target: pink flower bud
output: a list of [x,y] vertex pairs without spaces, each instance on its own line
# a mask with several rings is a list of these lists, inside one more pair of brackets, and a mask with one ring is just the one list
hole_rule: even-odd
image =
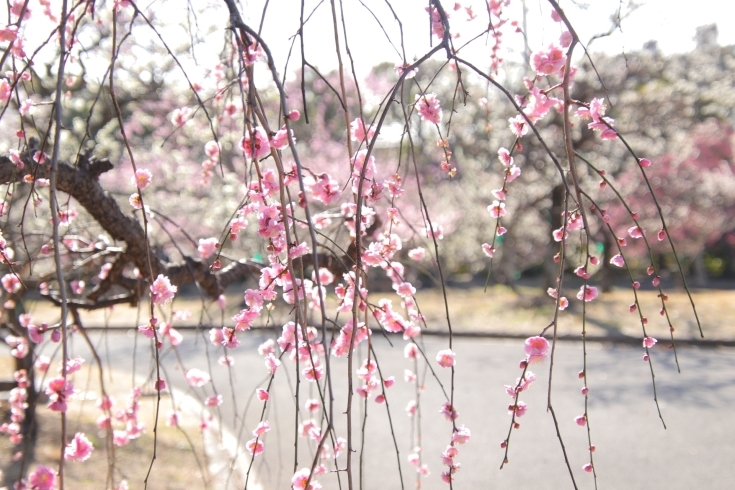
[[650,166],[651,165],[651,161],[649,159],[645,158],[640,158],[639,161],[640,166],[645,168]]
[[54,343],[58,343],[59,342],[61,338],[61,334],[59,330],[58,329],[54,329],[51,335],[51,339]]
[[296,121],[300,119],[300,113],[299,111],[294,109],[295,110],[292,110],[288,113],[287,118],[292,121]]

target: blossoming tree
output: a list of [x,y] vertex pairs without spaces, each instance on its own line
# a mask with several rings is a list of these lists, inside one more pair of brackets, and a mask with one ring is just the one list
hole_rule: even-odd
[[[524,194],[518,156],[529,141],[544,151],[539,159],[561,188],[558,224],[548,238],[556,248],[550,263],[558,273],[549,293],[556,303],[555,314],[525,344],[518,379],[504,388],[510,398],[508,434],[501,442],[501,466],[508,461],[513,432],[528,407],[520,398],[536,379],[529,367],[553,357],[558,315],[575,299],[583,304],[599,296],[589,272],[603,260],[591,246],[593,231],[606,227],[618,239],[612,265],[624,266],[627,241],[662,240],[676,256],[665,217],[657,210],[647,232],[634,209],[612,225],[609,214],[597,202],[597,178],[589,178],[593,156],[574,145],[581,126],[603,145],[616,145],[625,151],[624,162],[650,190],[648,167],[655,164],[618,133],[603,92],[582,101],[572,95],[581,41],[557,0],[549,0],[544,12],[559,38],[544,46],[535,46],[522,75],[504,70],[505,44],[524,35],[508,0],[453,4],[432,0],[425,10],[414,5],[410,19],[425,18],[431,34],[413,59],[406,56],[402,19],[387,1],[394,23],[359,37],[344,20],[342,2],[297,2],[295,31],[262,29],[266,18],[287,16],[268,3],[257,16],[246,16],[234,0],[176,6],[205,28],[168,26],[158,5],[126,1],[12,1],[1,35],[3,76],[0,88],[4,156],[0,157],[2,238],[5,339],[17,361],[9,422],[1,430],[19,447],[31,435],[33,408],[38,402],[35,372],[48,370],[51,361],[60,367],[43,385],[49,409],[60,414],[63,438],[58,468],[33,467],[18,488],[64,488],[64,463],[96,457],[86,434],[66,434],[67,402],[75,396],[74,374],[85,360],[69,354],[71,336],[87,337],[81,312],[149,301],[138,335],[151,343],[155,365],[165,344],[175,349],[182,341],[170,304],[187,285],[226,309],[226,288],[238,287],[245,306],[221,326],[208,319],[200,322],[225,369],[251,328],[270,321],[272,309],[284,311],[280,335],[257,348],[271,381],[287,369],[319,394],[302,409],[315,416],[297,427],[316,457],[291,473],[292,487],[316,489],[332,477],[354,489],[358,429],[354,422],[357,399],[387,404],[395,378],[383,376],[371,345],[374,331],[392,335],[405,345],[396,352],[413,362],[452,373],[441,412],[448,422],[439,478],[453,487],[463,444],[470,442],[470,421],[461,419],[454,400],[456,355],[448,303],[445,325],[448,346],[428,353],[420,337],[427,324],[415,299],[416,288],[410,279],[414,265],[429,256],[440,288],[446,288],[442,240],[451,233],[451,217],[433,205],[431,184],[470,181],[453,151],[456,118],[470,104],[491,111],[492,101],[502,97],[514,107],[505,127],[493,130],[495,161],[486,165],[498,183],[490,198],[474,203],[482,210],[484,235],[471,245],[492,262],[514,217],[508,204]],[[395,50],[395,71],[370,86],[357,76],[350,48],[367,36],[384,37]],[[109,432],[107,452],[139,436],[144,429],[135,409],[143,387],[136,386],[121,417],[106,394],[98,399],[99,427]],[[328,10],[337,77],[324,77],[306,56],[307,27],[313,14]],[[24,302],[35,292],[58,310],[58,323],[40,323],[22,309]],[[262,418],[244,446],[254,459],[267,450],[268,421]],[[645,360],[654,371],[649,352],[655,345],[637,298],[629,310],[638,312]],[[276,59],[269,35],[291,36],[293,51],[287,59]],[[419,447],[407,457],[419,483],[430,473]],[[202,366],[185,370],[189,386],[201,388],[212,380]],[[662,315],[669,317],[656,263],[651,254],[647,274],[660,293]],[[336,383],[332,361],[346,357],[346,385]],[[148,381],[158,395],[169,387],[157,368]],[[39,345],[60,343],[58,360],[38,355]],[[623,203],[629,198],[599,169],[594,170]],[[589,431],[589,460],[583,470],[595,474],[593,432]],[[584,281],[578,292],[564,289],[569,273]],[[259,388],[254,395],[265,408],[269,402],[269,389]],[[556,132],[540,132],[542,121],[557,118]],[[203,403],[214,410],[224,401],[213,393]],[[127,488],[111,469],[107,486]],[[417,367],[405,377],[420,392]],[[329,94],[333,104],[314,99],[317,88]],[[387,281],[396,294],[387,294],[372,285]],[[336,407],[334,392],[345,391],[346,405]],[[582,257],[582,264],[570,271],[571,254]],[[469,86],[485,85],[488,93],[472,94]],[[587,409],[575,422],[589,428]],[[585,400],[588,395],[585,369],[580,372]],[[313,137],[316,131],[330,134],[339,141]],[[406,409],[411,416],[421,408],[415,400]],[[630,273],[634,294],[641,283]],[[432,65],[431,79],[418,75]],[[558,425],[550,397],[547,409]],[[564,453],[572,484],[576,477]]]

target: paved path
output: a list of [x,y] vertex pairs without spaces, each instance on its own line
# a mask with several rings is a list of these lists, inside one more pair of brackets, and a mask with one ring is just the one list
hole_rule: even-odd
[[[677,373],[670,350],[652,350],[660,404],[668,429],[664,431],[653,403],[650,374],[639,347],[590,344],[588,355],[591,424],[599,489],[722,489],[735,488],[735,348],[680,348],[681,375]],[[511,439],[510,462],[502,471],[498,470],[503,454],[498,444],[505,438],[510,418],[506,412],[510,399],[502,389],[519,375],[518,361],[524,357],[522,341],[458,339],[453,347],[457,353],[456,405],[460,415],[458,422],[471,428],[473,440],[461,447],[458,459],[462,464],[454,489],[573,489],[550,416],[545,410],[549,363],[531,366],[539,379],[521,399],[530,407]],[[256,387],[264,386],[267,374],[256,347],[267,338],[263,332],[241,335],[242,345],[233,352],[235,363],[231,373],[217,364],[218,353],[210,346],[209,361],[203,348],[209,341],[189,331],[178,351],[186,369],[194,367],[205,369],[210,361],[214,385],[226,399],[220,411],[225,424],[238,433],[244,413],[243,442],[260,419],[261,402],[251,397]],[[264,489],[288,488],[293,468],[294,441],[293,362],[285,360],[275,380],[267,418],[273,428],[266,438],[266,452],[253,466]],[[580,393],[581,344],[559,343],[556,354],[553,399],[562,434],[579,488],[594,488],[591,475],[581,470],[586,460],[586,430],[574,424],[574,417],[583,413],[584,399]],[[411,448],[411,421],[403,410],[413,395],[403,380],[404,369],[412,367],[402,354],[404,342],[398,338],[394,348],[376,335],[374,341],[383,376],[396,376],[396,384],[387,394],[400,454],[405,488],[415,488],[415,470],[405,462]],[[390,435],[385,405],[368,402],[364,477],[365,489],[401,488],[395,451]],[[424,457],[433,474],[423,481],[422,489],[449,488],[438,479],[442,469],[439,455],[447,444],[452,426],[437,413],[445,399],[436,380],[428,377],[422,399],[422,429]],[[110,334],[107,342],[112,362],[122,369],[132,369],[132,335]],[[167,353],[163,363],[169,382],[186,389],[185,381],[173,353]],[[139,336],[136,360],[139,373],[149,368],[149,342]],[[344,393],[346,362],[342,359],[333,361],[335,390]],[[437,351],[446,347],[447,338],[425,338],[426,355],[433,361]],[[345,398],[340,394],[335,403],[335,420],[343,435]],[[299,467],[310,465],[311,455],[300,438]],[[335,474],[319,478],[325,488],[338,488]],[[317,395],[310,385],[301,383],[301,401]],[[434,364],[442,382],[448,387],[449,372]],[[236,397],[236,412],[231,399],[230,376]],[[361,424],[360,409],[355,409],[354,423]]]

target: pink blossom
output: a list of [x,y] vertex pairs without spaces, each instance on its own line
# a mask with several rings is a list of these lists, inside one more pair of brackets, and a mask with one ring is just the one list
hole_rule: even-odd
[[416,401],[414,400],[410,400],[412,401],[409,401],[405,409],[409,417],[413,417],[413,416],[416,412],[418,407]]
[[374,135],[375,131],[371,126],[366,132],[364,123],[361,118],[355,118],[350,125],[350,136],[353,141],[363,142],[372,139]]
[[54,490],[56,487],[56,472],[50,468],[40,465],[35,468],[35,469],[28,477],[28,482],[32,490]]
[[446,402],[441,406],[440,412],[446,419],[450,421],[455,420],[458,416],[458,412],[451,406],[450,402]]
[[168,414],[166,422],[166,426],[171,427],[178,427],[179,425],[179,417],[177,412],[172,411]]
[[538,336],[530,337],[524,342],[524,350],[528,357],[528,363],[534,363],[541,362],[548,356],[549,344],[545,338]]
[[0,29],[0,42],[11,42],[15,40],[17,35],[17,26],[12,25],[8,25]]
[[483,251],[487,257],[491,258],[493,257],[495,252],[495,248],[491,246],[491,245],[487,243],[483,243],[482,246]]
[[520,138],[528,133],[528,125],[526,119],[520,114],[514,117],[508,119],[511,132],[518,138]]
[[256,392],[257,396],[260,401],[267,401],[269,398],[269,393],[267,390],[263,389],[257,389]]
[[149,170],[145,169],[141,169],[136,171],[134,176],[131,179],[132,183],[140,189],[144,189],[150,185],[152,180],[152,174]]
[[586,419],[585,415],[576,416],[574,420],[576,424],[580,426],[585,426],[586,424]]
[[257,426],[252,432],[253,435],[259,438],[261,437],[271,429],[271,428],[267,421],[261,421]]
[[135,209],[142,209],[143,205],[139,194],[138,193],[134,193],[130,195],[129,200],[130,205]]
[[512,165],[513,163],[513,159],[509,151],[505,148],[500,148],[498,151],[498,155],[499,159],[504,166],[508,167]]
[[425,249],[422,247],[418,247],[408,251],[408,255],[412,260],[419,261],[423,260],[425,253]]
[[307,399],[304,406],[307,411],[312,413],[316,413],[319,409],[320,407],[320,403],[318,400],[314,399]]
[[[240,345],[240,341],[237,339],[237,335],[234,328],[222,327],[222,344],[229,349],[233,349]],[[210,338],[211,340],[211,333]]]
[[500,202],[496,200],[487,208],[493,218],[499,218],[505,216],[506,212],[505,207],[505,203]]
[[572,34],[568,31],[565,31],[561,34],[560,39],[560,44],[562,48],[568,48],[571,44],[573,38]]
[[628,231],[629,235],[633,238],[640,238],[644,236],[645,234],[645,230],[639,226],[633,226],[635,227],[631,227]]
[[62,377],[57,377],[50,380],[45,391],[48,396],[50,401],[48,407],[51,411],[64,412],[67,410],[67,405],[66,401],[74,392],[73,384],[70,380],[66,380]]
[[408,343],[404,349],[404,356],[408,359],[416,359],[419,353],[419,349],[417,345],[414,343]]
[[312,179],[307,179],[307,183],[306,186],[313,195],[315,199],[326,205],[330,204],[340,197],[340,188],[338,182],[326,173],[320,173]]
[[271,353],[265,357],[265,365],[268,372],[272,375],[274,375],[278,367],[282,363]]
[[198,251],[200,258],[205,259],[209,258],[215,254],[219,244],[217,238],[211,237],[212,238],[199,239]]
[[439,223],[432,222],[429,228],[423,228],[423,235],[429,238],[434,238],[441,241],[444,237],[443,232],[443,228]]
[[17,275],[13,273],[5,274],[0,281],[3,287],[7,292],[11,293],[15,293],[20,291],[22,285]]
[[583,470],[586,472],[592,472],[593,468],[592,464],[588,463],[583,466]]
[[577,299],[582,300],[589,302],[593,300],[597,297],[599,293],[597,288],[593,286],[582,286],[577,294]]
[[417,111],[418,111],[421,118],[430,123],[439,124],[442,119],[442,110],[440,106],[440,103],[435,93],[429,93],[422,95],[416,94],[415,98]]
[[569,305],[569,302],[567,298],[565,297],[561,297],[559,300],[559,305],[558,309],[561,311],[565,310]]
[[205,145],[204,150],[205,148],[205,153],[210,159],[214,159],[220,152],[220,148],[219,144],[215,141],[208,141]]
[[[289,144],[289,134],[285,124],[274,136],[270,141],[270,145],[276,149],[281,150],[286,148]],[[293,131],[291,131],[291,138],[293,138]]]
[[150,287],[151,297],[153,303],[157,305],[161,305],[165,304],[174,298],[174,296],[177,291],[177,287],[172,285],[167,277],[160,274],[159,275]]
[[33,101],[30,99],[25,99],[21,104],[19,109],[19,113],[24,116],[33,113]]
[[[80,370],[85,360],[79,356],[76,356],[75,358],[67,360],[66,367],[67,374],[71,374]],[[59,368],[59,373],[61,370]]]
[[440,350],[437,354],[436,358],[439,365],[445,368],[451,367],[455,365],[455,354],[452,350],[448,349],[443,349],[445,350]]
[[610,259],[610,263],[618,267],[622,267],[626,264],[625,263],[624,259],[621,254],[616,254],[615,256]]
[[566,56],[561,48],[553,44],[552,44],[547,47],[545,51],[540,51],[536,52],[532,55],[531,64],[533,69],[541,76],[555,74],[559,72],[564,68],[566,61]]
[[179,127],[183,125],[190,119],[192,112],[190,108],[186,107],[181,107],[183,108],[178,108],[173,111],[171,117],[171,122],[175,125],[173,126]]
[[471,436],[470,430],[463,425],[461,425],[453,432],[452,439],[452,443],[459,444],[464,444],[470,440]]
[[195,387],[201,387],[208,383],[211,379],[209,374],[199,369],[194,368],[187,371],[185,375],[186,379],[190,386]]
[[513,415],[515,413],[516,417],[520,418],[526,414],[528,408],[526,402],[520,401],[515,405],[508,406],[509,410],[508,411],[509,415]]
[[246,448],[250,454],[256,456],[264,452],[264,446],[263,442],[255,438],[246,442]]
[[657,339],[656,339],[652,337],[645,337],[643,340],[643,347],[646,348],[652,348],[657,343]]
[[584,266],[579,266],[579,267],[574,270],[576,271],[574,271],[576,275],[583,278],[584,279],[588,279],[591,277],[589,273],[586,272],[586,267]]
[[251,131],[247,131],[244,137],[240,141],[240,147],[244,153],[249,158],[254,158],[259,159],[269,154],[270,154],[270,144],[264,129],[260,126]]
[[[312,471],[308,468],[302,468],[294,473],[291,482],[293,490],[319,490],[323,487],[315,480],[312,478],[309,482],[309,477]],[[307,482],[309,483],[307,487]]]
[[82,462],[88,460],[94,448],[92,444],[84,433],[77,433],[65,450],[64,457],[67,460],[73,460]]
[[[402,64],[395,64],[395,71],[399,77],[403,75],[407,68],[408,68],[412,65],[408,63]],[[404,79],[406,80],[414,78],[418,71],[418,67],[408,71],[405,75]]]

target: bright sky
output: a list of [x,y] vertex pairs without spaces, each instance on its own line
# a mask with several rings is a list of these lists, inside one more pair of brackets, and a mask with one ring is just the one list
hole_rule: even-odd
[[[622,32],[618,29],[612,36],[595,41],[591,47],[593,51],[604,51],[611,54],[640,49],[646,41],[657,40],[659,48],[666,54],[691,50],[695,45],[693,38],[697,26],[718,23],[720,44],[735,44],[735,31],[732,27],[732,21],[735,17],[735,2],[723,0],[638,0],[643,5],[623,21]],[[372,66],[383,61],[397,62],[400,58],[382,34],[374,35],[381,30],[375,19],[358,0],[343,0],[351,50],[356,60],[361,60],[357,70],[364,74]],[[622,3],[624,12],[629,10],[629,0],[558,0],[585,43],[594,35],[609,30],[611,24],[610,18]],[[307,59],[324,71],[336,67],[330,0],[324,0],[305,29]],[[274,39],[287,37],[298,30],[299,0],[271,0],[263,31],[264,39],[270,39],[281,70],[290,44],[284,41],[273,44]],[[391,4],[402,21],[408,60],[426,51],[428,47],[428,20],[424,8],[429,3],[425,0],[393,0]],[[550,18],[550,6],[546,0],[527,0],[529,41],[532,50],[557,40],[560,33],[559,25],[540,20]],[[447,0],[443,3],[450,13],[453,26],[468,27],[468,33],[483,30],[487,17],[484,8],[484,0],[461,1],[461,5],[472,5],[479,19],[467,25],[465,12],[452,12],[454,1]],[[384,0],[362,0],[374,13],[399,49],[399,29]],[[249,23],[258,25],[265,0],[242,0]],[[510,19],[522,20],[522,0],[512,0],[508,10]],[[519,35],[508,35],[506,46],[522,52],[523,46]],[[314,9],[320,0],[306,0],[306,15]],[[298,43],[292,56],[292,63],[300,64]],[[371,32],[370,37],[363,36],[362,32]],[[458,39],[459,44],[470,35]]]

